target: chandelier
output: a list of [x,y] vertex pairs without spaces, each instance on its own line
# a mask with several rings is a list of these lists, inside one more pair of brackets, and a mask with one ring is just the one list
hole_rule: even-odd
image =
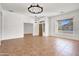
[[39,14],[43,12],[43,7],[42,7],[37,4],[33,4],[28,7],[28,11],[33,14]]

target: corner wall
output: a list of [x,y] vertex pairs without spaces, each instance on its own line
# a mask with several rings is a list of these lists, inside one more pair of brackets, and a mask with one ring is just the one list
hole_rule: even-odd
[[24,16],[20,14],[15,13],[6,11],[3,10],[2,15],[2,24],[3,22],[2,26],[3,24],[2,28],[3,26],[2,31],[3,29],[2,34],[3,36],[2,37],[3,39],[1,40],[10,39],[19,38],[23,37],[24,32],[23,29],[24,31],[23,24]]

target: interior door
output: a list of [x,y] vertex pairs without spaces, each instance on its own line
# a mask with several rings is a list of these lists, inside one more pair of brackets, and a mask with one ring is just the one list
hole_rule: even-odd
[[43,35],[42,28],[42,24],[39,24],[39,36],[42,36]]

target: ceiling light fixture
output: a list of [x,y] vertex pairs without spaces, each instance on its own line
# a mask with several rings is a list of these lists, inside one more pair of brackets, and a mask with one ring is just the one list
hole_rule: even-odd
[[39,4],[33,4],[28,7],[28,11],[33,14],[39,14],[43,12],[43,7],[39,6]]

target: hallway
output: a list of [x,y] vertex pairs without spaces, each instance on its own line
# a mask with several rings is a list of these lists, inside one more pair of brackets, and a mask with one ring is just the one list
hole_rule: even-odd
[[0,48],[0,53],[2,53],[4,55],[17,56],[21,56],[19,55],[23,56],[21,55],[26,56],[69,56],[67,55],[71,56],[69,55],[73,56],[71,55],[77,55],[75,56],[79,55],[79,41],[74,40],[66,39],[55,37],[46,37],[36,36],[34,37],[30,35],[25,35],[25,37],[23,38],[18,39],[6,40],[2,41],[2,44]]

